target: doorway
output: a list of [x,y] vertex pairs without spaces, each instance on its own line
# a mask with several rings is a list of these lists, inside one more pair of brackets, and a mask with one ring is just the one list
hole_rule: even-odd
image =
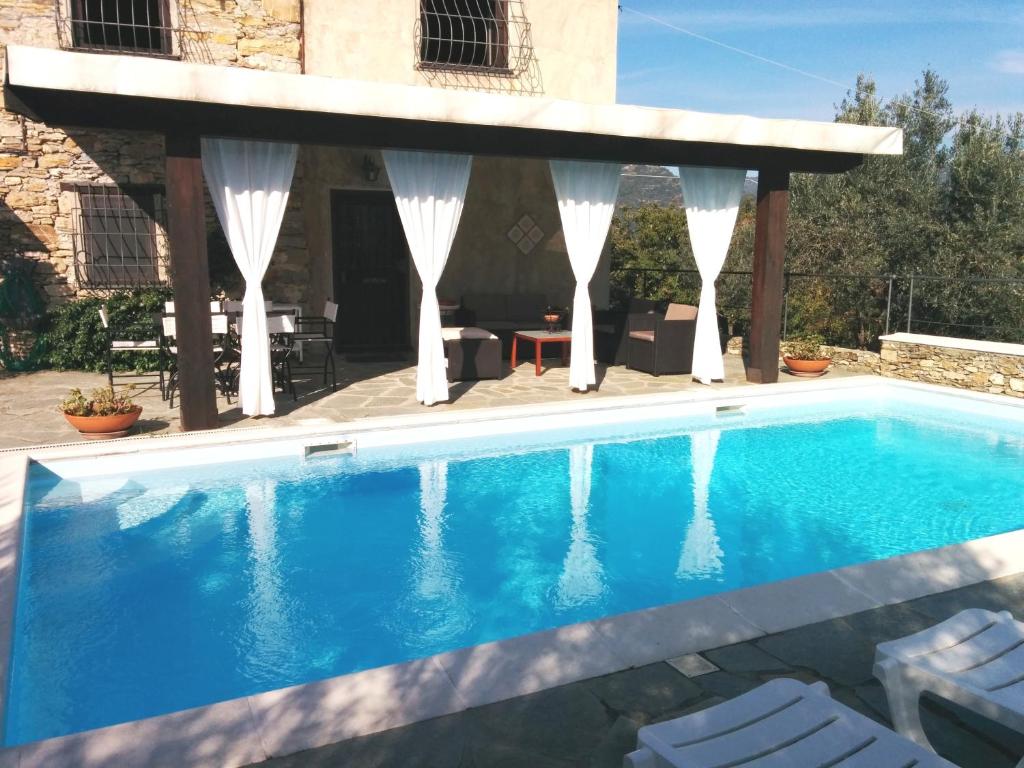
[[335,330],[335,350],[345,352],[396,352],[409,350],[409,258],[406,241],[393,196],[390,192],[331,190],[332,247],[334,291],[340,309]]

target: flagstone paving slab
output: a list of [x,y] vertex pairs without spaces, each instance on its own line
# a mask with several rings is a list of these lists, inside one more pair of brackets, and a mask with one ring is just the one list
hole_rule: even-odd
[[[230,404],[222,397],[217,397],[220,427],[268,427],[300,424],[312,417],[341,423],[361,418],[402,414],[454,411],[610,397],[704,389],[705,385],[694,383],[689,375],[654,376],[620,367],[597,367],[598,390],[582,394],[570,390],[567,367],[556,366],[546,369],[541,377],[535,377],[532,362],[504,372],[502,379],[452,383],[450,401],[426,408],[416,401],[415,365],[411,362],[369,363],[350,363],[337,358],[338,386],[334,393],[317,374],[295,374],[298,402],[286,394],[276,394],[276,416],[255,419],[244,416],[235,397]],[[43,371],[27,374],[6,374],[0,370],[0,448],[15,448],[81,440],[57,410],[58,403],[73,386],[86,391],[106,385],[106,375],[72,371]],[[136,401],[144,407],[137,434],[157,434],[180,431],[178,401],[172,409],[155,388],[137,392]],[[711,388],[722,389],[746,384],[742,358],[736,355],[725,355],[727,383],[714,383]],[[835,370],[829,378],[843,377],[850,372]],[[801,381],[782,373],[780,381]]]
[[[913,632],[976,599],[1003,600],[999,607],[1024,616],[1024,576],[1015,576],[927,598],[880,608],[701,653],[733,669],[687,678],[667,663],[659,662],[468,710],[436,720],[264,762],[259,768],[400,768],[428,766],[439,768],[609,768],[620,766],[624,754],[635,748],[636,729],[648,723],[663,721],[715,705],[780,675],[808,681],[824,680],[836,699],[891,728],[884,690],[871,676],[874,642]],[[927,700],[921,717],[940,754],[963,768],[1012,768],[1024,750],[1024,739],[979,717]],[[944,615],[929,616],[924,609]]]

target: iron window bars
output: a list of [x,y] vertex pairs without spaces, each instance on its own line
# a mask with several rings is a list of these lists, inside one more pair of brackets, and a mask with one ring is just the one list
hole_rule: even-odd
[[82,51],[169,57],[209,62],[210,56],[189,0],[53,0],[60,48]]
[[69,186],[75,194],[76,203],[73,209],[73,234],[75,279],[80,286],[111,288],[166,284],[168,280],[166,245],[162,240],[164,218],[163,189],[155,186],[123,186],[87,184]]
[[417,66],[423,70],[448,69],[489,74],[519,75],[528,67],[533,57],[529,23],[522,8],[522,0],[420,0],[420,15],[416,29]]

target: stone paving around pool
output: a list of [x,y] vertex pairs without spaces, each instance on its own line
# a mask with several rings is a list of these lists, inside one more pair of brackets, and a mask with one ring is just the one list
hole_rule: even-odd
[[[426,408],[415,400],[416,367],[407,363],[349,363],[338,360],[338,391],[323,387],[321,378],[296,375],[298,402],[280,392],[276,394],[277,416],[255,419],[243,416],[235,399],[230,404],[222,397],[217,398],[221,427],[270,427],[347,422],[357,418],[542,403],[626,395],[673,392],[706,388],[687,375],[655,376],[621,367],[597,366],[598,389],[582,395],[569,389],[567,368],[550,359],[541,377],[535,377],[533,361],[521,362],[513,372],[506,369],[503,379],[453,383],[450,388],[451,402]],[[95,373],[44,371],[28,374],[5,375],[0,370],[0,449],[26,447],[81,440],[56,408],[71,387],[80,387],[84,392],[106,385],[106,377]],[[136,431],[142,434],[159,434],[179,431],[178,407],[172,409],[155,388],[144,390],[146,383],[140,383],[136,400],[144,409]],[[742,359],[737,355],[725,355],[726,383],[712,384],[715,389],[747,384]],[[858,373],[848,368],[835,368],[821,380],[826,381]],[[807,381],[782,373],[779,382]]]
[[[910,634],[970,607],[1005,610],[1024,617],[1024,578],[1022,574],[805,626],[750,641],[571,684],[408,726],[260,763],[260,768],[513,768],[619,768],[624,755],[635,748],[637,728],[698,710],[738,695],[774,677],[786,676],[809,682],[825,680],[836,699],[891,728],[883,687],[870,674],[876,644]],[[984,719],[928,699],[923,710],[924,727],[941,755],[963,768],[1010,768],[1024,752],[1024,738]],[[691,670],[692,677],[680,672],[677,667]]]

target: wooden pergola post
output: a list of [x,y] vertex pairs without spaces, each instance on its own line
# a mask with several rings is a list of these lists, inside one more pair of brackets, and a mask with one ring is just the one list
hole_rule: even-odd
[[777,168],[761,168],[758,179],[751,307],[751,320],[747,380],[754,383],[772,383],[778,381],[779,371],[780,332],[784,294],[784,265],[788,210],[789,170]]
[[216,428],[218,420],[213,374],[213,346],[210,310],[210,289],[206,239],[206,228],[200,139],[197,134],[175,134],[166,135],[166,191],[167,227],[175,308],[176,337],[181,430],[188,431]]

